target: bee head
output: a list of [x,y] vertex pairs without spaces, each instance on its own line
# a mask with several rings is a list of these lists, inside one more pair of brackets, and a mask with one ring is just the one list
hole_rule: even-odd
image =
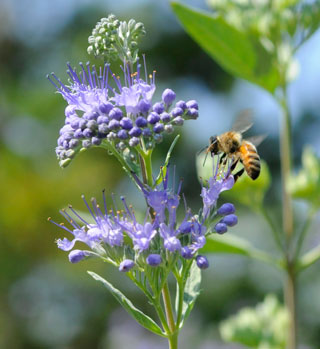
[[219,150],[218,147],[218,143],[217,136],[211,136],[209,140],[209,149],[211,153],[211,155],[217,154]]

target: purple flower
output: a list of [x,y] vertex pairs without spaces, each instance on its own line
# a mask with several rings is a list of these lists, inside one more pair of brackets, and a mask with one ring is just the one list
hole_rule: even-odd
[[[136,72],[132,71],[125,63],[122,68],[124,78],[116,77],[112,72],[108,64],[98,69],[88,63],[85,67],[81,62],[79,73],[68,64],[69,85],[64,85],[54,73],[48,78],[69,105],[65,109],[65,125],[61,128],[56,153],[62,167],[66,166],[75,155],[83,148],[88,148],[94,145],[100,145],[104,140],[114,142],[118,150],[123,151],[138,144],[137,140],[132,141],[124,131],[131,130],[135,124],[139,128],[147,127],[148,123],[156,126],[139,134],[137,131],[129,137],[138,137],[155,138],[150,141],[149,146],[154,147],[156,143],[160,143],[163,138],[161,134],[164,130],[170,134],[173,130],[172,124],[164,127],[163,123],[169,123],[173,115],[175,125],[182,125],[184,120],[190,118],[191,108],[184,101],[179,101],[170,116],[170,106],[175,98],[175,93],[167,88],[162,95],[162,102],[157,102],[152,105],[152,100],[155,90],[155,72],[149,78],[145,68],[146,77],[142,78],[139,63],[137,61]],[[115,131],[121,131],[117,136],[113,135]]]
[[160,225],[159,233],[160,231],[160,236],[163,238],[164,242],[164,247],[171,252],[173,252],[181,249],[181,243],[179,239],[175,236],[176,233],[173,228],[169,228],[166,224],[162,223]]
[[123,272],[127,272],[131,270],[135,265],[135,262],[134,261],[129,259],[126,259],[120,263],[119,267],[119,271]]
[[140,252],[145,250],[149,248],[151,240],[154,238],[157,233],[157,229],[156,231],[153,226],[150,222],[146,222],[145,224],[141,224],[137,223],[133,224],[130,228],[127,225],[127,233],[131,238],[133,242],[134,246],[134,249],[139,250]]
[[187,246],[181,248],[181,252],[180,252],[182,257],[186,259],[192,259],[194,256],[194,250],[192,249]]
[[162,257],[158,254],[150,254],[146,259],[147,264],[151,266],[158,266],[162,261]]
[[215,207],[220,193],[226,190],[230,190],[234,184],[234,179],[230,172],[230,168],[225,171],[221,170],[218,176],[219,166],[219,156],[217,160],[216,169],[213,165],[213,176],[209,178],[207,187],[202,187],[201,195],[203,202],[203,218],[207,218],[212,208]]

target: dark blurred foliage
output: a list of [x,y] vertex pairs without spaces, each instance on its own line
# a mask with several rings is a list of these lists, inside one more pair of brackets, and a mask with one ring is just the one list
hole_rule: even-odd
[[[80,194],[99,197],[102,189],[121,195],[119,187],[128,188],[124,174],[118,163],[103,150],[93,149],[79,155],[67,169],[60,169],[54,153],[58,131],[63,122],[65,103],[46,79],[46,74],[54,71],[64,81],[67,60],[74,65],[81,61],[94,60],[86,54],[87,39],[96,21],[112,10],[97,1],[69,9],[67,14],[58,22],[57,13],[64,11],[63,2],[56,3],[62,8],[53,10],[54,2],[33,2],[38,16],[33,17],[30,10],[22,17],[22,9],[16,10],[22,3],[14,1],[0,4],[1,21],[0,30],[0,194],[2,202],[0,210],[0,348],[116,348],[120,342],[113,324],[118,322],[134,324],[123,312],[118,313],[118,305],[102,287],[89,278],[85,271],[92,269],[127,291],[127,295],[144,310],[149,311],[148,305],[124,276],[95,260],[72,266],[67,260],[67,254],[57,249],[54,240],[65,233],[46,221],[49,216],[60,222],[58,211],[71,202],[75,208],[84,209]],[[275,292],[281,297],[281,275],[268,267],[234,256],[211,257],[212,267],[204,273],[203,293],[198,302],[195,311],[182,335],[185,348],[220,347],[217,323],[245,305],[252,305],[261,300],[266,292]],[[208,57],[180,28],[167,5],[144,1],[127,11],[119,4],[120,17],[127,19],[132,17],[145,23],[148,34],[142,44],[150,69],[157,69],[157,80],[161,87],[181,86],[175,81],[201,81],[209,98],[216,94],[228,96],[234,85],[233,79]],[[200,116],[206,120],[200,128],[195,121],[182,136],[173,154],[173,161],[177,166],[177,174],[184,177],[184,189],[189,205],[195,209],[199,206],[200,198],[193,157],[201,146],[206,145],[208,136],[194,137],[192,132],[217,132],[230,124],[232,119],[223,120],[220,130],[216,131],[212,122],[214,111],[207,107]],[[301,338],[311,345],[320,341],[320,308],[311,302],[317,302],[320,281],[314,266],[303,277],[303,290],[301,294]],[[259,219],[240,209],[240,223],[234,232],[250,239],[262,248],[273,248],[271,240],[266,234],[267,229]],[[278,139],[272,134],[261,148],[261,154],[270,166],[274,181],[267,200],[276,208],[279,202],[278,187]],[[302,144],[308,140],[308,132],[315,138],[314,128],[319,126],[319,116],[308,110],[295,124],[294,135],[295,164],[299,164]],[[168,137],[155,152],[155,162],[160,165],[173,137]],[[135,348],[149,348],[159,342],[139,328],[141,346]],[[37,32],[35,21],[39,20],[41,12],[49,19],[50,10],[55,14],[52,19],[41,23]],[[257,123],[255,130],[263,134],[263,128]],[[272,212],[275,217],[280,215],[279,209]],[[116,13],[117,5],[113,4],[112,11]],[[254,224],[262,228],[253,231]],[[167,345],[160,341],[159,349]],[[190,94],[184,98],[196,98]],[[320,238],[313,236],[313,242]],[[176,91],[179,98],[179,87]]]

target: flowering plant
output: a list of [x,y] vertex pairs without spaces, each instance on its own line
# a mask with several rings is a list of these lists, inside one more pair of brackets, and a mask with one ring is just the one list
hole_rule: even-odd
[[[179,135],[175,138],[168,152],[166,160],[157,177],[153,176],[152,161],[152,152],[156,145],[162,141],[164,135],[172,133],[176,126],[182,126],[185,120],[198,118],[198,103],[194,100],[174,102],[177,95],[170,89],[165,89],[162,94],[162,100],[152,104],[152,98],[156,87],[154,74],[147,76],[146,61],[143,56],[145,77],[143,77],[137,45],[137,41],[145,32],[143,24],[131,20],[127,23],[118,21],[114,15],[99,21],[90,38],[88,52],[104,58],[107,62],[101,68],[80,64],[80,73],[68,64],[69,83],[65,84],[53,73],[49,79],[68,104],[65,110],[65,122],[60,131],[56,153],[61,166],[65,168],[78,153],[95,146],[105,148],[118,159],[145,199],[147,206],[144,220],[139,220],[132,206],[128,205],[125,197],[121,197],[122,207],[118,209],[115,198],[113,206],[108,207],[104,190],[101,206],[96,199],[91,199],[91,205],[82,197],[91,217],[85,218],[72,207],[60,212],[70,227],[52,222],[66,231],[72,238],[57,239],[59,249],[69,252],[69,259],[72,264],[91,258],[99,258],[103,261],[111,264],[127,275],[144,294],[155,309],[158,321],[138,310],[123,293],[93,271],[88,273],[95,279],[102,282],[128,312],[143,326],[154,333],[168,339],[170,348],[177,348],[179,332],[192,309],[200,291],[201,271],[209,266],[208,259],[199,252],[205,246],[208,235],[214,233],[223,234],[238,222],[234,205],[228,202],[218,208],[217,202],[221,192],[232,188],[234,184],[230,163],[221,163],[218,156],[214,159],[210,179],[202,182],[201,194],[203,205],[197,214],[192,213],[185,198],[181,193],[182,181],[175,187],[175,176],[173,175],[173,188],[168,185],[172,167],[169,163],[171,153]],[[119,57],[122,61],[123,81],[112,73],[109,61]],[[174,276],[176,283],[176,305],[173,311],[168,281],[170,273]],[[183,200],[185,217],[179,221],[177,212]],[[89,249],[83,250],[73,248],[80,241]]]

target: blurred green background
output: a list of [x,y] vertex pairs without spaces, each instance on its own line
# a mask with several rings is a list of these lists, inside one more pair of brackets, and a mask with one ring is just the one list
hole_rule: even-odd
[[[124,277],[110,267],[95,261],[71,265],[67,259],[67,254],[57,249],[54,240],[64,236],[64,232],[46,221],[49,216],[60,222],[58,211],[69,203],[82,210],[81,194],[99,197],[102,189],[121,195],[126,194],[129,202],[143,209],[143,199],[136,201],[137,193],[116,161],[101,149],[93,149],[81,155],[66,169],[59,169],[54,150],[59,129],[63,124],[65,103],[45,77],[53,70],[62,80],[66,82],[66,62],[70,61],[73,65],[90,60],[86,53],[87,39],[94,25],[101,18],[112,12],[125,21],[131,18],[144,22],[148,33],[142,42],[141,51],[146,53],[148,69],[157,69],[157,99],[166,87],[174,89],[179,99],[197,99],[200,107],[200,119],[187,122],[173,155],[173,161],[177,166],[178,175],[184,177],[184,190],[189,205],[195,209],[200,205],[200,186],[197,181],[194,163],[197,150],[206,145],[209,136],[228,130],[236,114],[245,108],[252,108],[255,118],[255,125],[251,134],[268,133],[268,138],[260,147],[260,153],[270,166],[273,182],[266,201],[274,219],[280,224],[278,121],[278,108],[267,93],[244,81],[235,80],[210,59],[184,32],[173,15],[167,1],[137,0],[112,1],[86,0],[1,0],[0,8],[0,198],[0,348],[121,348],[128,345],[132,348],[166,348],[166,342],[156,338],[138,326],[103,288],[86,274],[86,270],[92,270],[111,280],[142,308],[148,310],[145,299]],[[282,274],[258,262],[231,255],[210,256],[211,266],[203,275],[203,290],[194,311],[181,335],[181,348],[238,348],[222,343],[218,331],[218,323],[243,307],[261,301],[266,293],[273,292],[282,300]],[[294,161],[298,170],[303,143],[311,144],[320,156],[319,128],[320,38],[319,32],[298,53],[297,57],[301,65],[300,77],[289,87],[290,105],[293,117]],[[304,348],[320,348],[320,285],[319,262],[299,278],[299,335]],[[231,233],[247,238],[262,249],[271,250],[275,248],[264,221],[238,204],[239,223]],[[320,243],[319,220],[317,216],[306,243],[306,248]],[[155,152],[155,163],[160,165],[172,138],[168,137]],[[301,224],[300,219],[306,209],[303,203],[296,203],[295,208],[296,224]],[[201,0],[184,2],[205,8]]]

